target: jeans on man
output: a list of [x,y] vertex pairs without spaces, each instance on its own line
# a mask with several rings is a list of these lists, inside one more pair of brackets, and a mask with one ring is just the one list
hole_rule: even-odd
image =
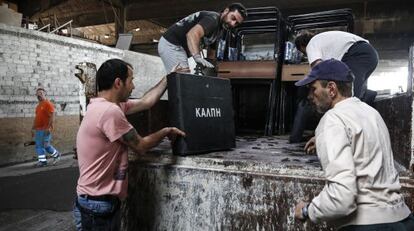
[[47,161],[46,156],[46,152],[52,155],[54,158],[59,156],[60,155],[58,151],[50,144],[52,137],[51,133],[49,131],[45,130],[36,130],[35,133],[35,146],[36,152],[38,156],[38,160],[39,162],[43,162],[45,163]]
[[120,230],[120,200],[102,201],[94,200],[78,196],[76,200],[73,212],[74,213],[75,223],[77,230],[88,231],[99,231],[103,230],[108,231],[116,231]]

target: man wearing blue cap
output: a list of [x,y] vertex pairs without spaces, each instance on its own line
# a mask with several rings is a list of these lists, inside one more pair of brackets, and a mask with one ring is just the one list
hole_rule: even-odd
[[[295,45],[303,54],[307,55],[309,63],[311,67],[315,66],[323,60],[327,60],[332,58],[343,61],[352,71],[354,75],[354,96],[358,98],[372,106],[378,92],[367,89],[367,82],[369,77],[378,65],[378,54],[374,47],[365,39],[354,34],[342,31],[327,31],[316,34],[309,31],[302,31],[295,39]],[[303,142],[302,136],[307,124],[311,110],[305,99],[299,96],[299,101],[292,129],[289,139],[291,143]],[[302,93],[303,89],[299,88],[299,92]]]
[[308,98],[316,107],[319,112],[325,113],[318,125],[315,132],[315,137],[306,144],[305,149],[308,152],[316,148],[326,179],[327,184],[319,194],[309,203],[302,201],[295,206],[295,218],[304,221],[308,219],[316,223],[326,221],[341,231],[356,230],[414,230],[414,218],[400,193],[399,177],[394,165],[389,135],[386,125],[378,112],[367,104],[352,96],[353,74],[346,64],[337,60],[331,59],[323,61],[314,67],[308,76],[294,85],[299,86],[308,86],[309,90]]

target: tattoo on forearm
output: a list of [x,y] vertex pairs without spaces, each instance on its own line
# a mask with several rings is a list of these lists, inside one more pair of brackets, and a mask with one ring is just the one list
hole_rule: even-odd
[[134,142],[138,144],[139,140],[137,136],[138,136],[136,130],[133,128],[131,129],[126,133],[122,136],[123,140],[128,143]]

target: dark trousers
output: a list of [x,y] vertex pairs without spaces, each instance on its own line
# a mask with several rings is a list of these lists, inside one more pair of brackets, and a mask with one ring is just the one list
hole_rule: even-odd
[[303,135],[304,130],[308,127],[308,123],[309,123],[312,116],[316,113],[313,109],[311,104],[308,100],[307,97],[309,89],[306,87],[299,87],[297,90],[297,99],[296,104],[297,106],[294,119],[292,128],[290,133],[289,140],[290,143],[296,143],[305,141]]
[[356,43],[350,47],[343,57],[341,61],[347,64],[353,73],[355,77],[354,82],[354,96],[360,99],[365,102],[364,98],[369,97],[365,95],[367,91],[367,80],[378,64],[378,55],[376,50],[368,43],[360,41]]
[[414,217],[411,213],[407,218],[401,221],[392,223],[377,224],[371,225],[353,225],[344,227],[338,230],[341,231],[413,231],[414,229]]
[[314,130],[320,120],[321,114],[317,113],[311,102],[307,98],[309,90],[307,87],[298,87],[297,92],[296,98],[297,98],[296,104],[297,106],[294,119],[292,128],[290,133],[289,140],[290,143],[297,143],[305,141],[310,137],[303,137],[303,133],[305,129],[310,129]]

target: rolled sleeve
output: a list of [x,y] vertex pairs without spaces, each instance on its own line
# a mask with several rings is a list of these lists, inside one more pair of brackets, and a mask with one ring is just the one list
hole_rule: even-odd
[[121,103],[120,102],[120,107],[122,111],[126,114],[127,114],[130,109],[133,108],[136,103],[137,102],[140,100],[128,100],[127,102]]
[[[324,126],[321,130],[320,134],[317,135],[316,140],[317,149],[324,171],[327,183],[318,196],[313,199],[309,207],[309,216],[312,221],[317,223],[323,221],[327,221],[348,215],[357,209],[356,203],[357,189],[355,169],[352,152],[349,139],[346,133],[346,128],[339,122]],[[334,125],[339,123],[341,125]]]

